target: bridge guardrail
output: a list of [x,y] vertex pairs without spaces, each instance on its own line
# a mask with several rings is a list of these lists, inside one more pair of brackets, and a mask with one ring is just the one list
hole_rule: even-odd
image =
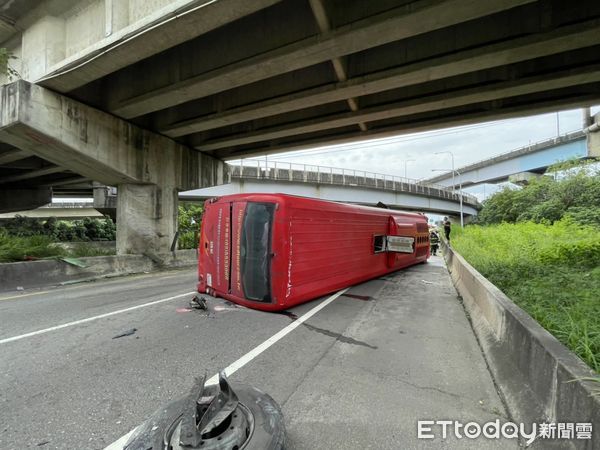
[[[561,135],[539,141],[505,152],[499,153],[489,157],[469,164],[455,169],[462,174],[479,167],[482,163],[489,162],[493,162],[498,159],[504,160],[509,157],[536,151],[546,148],[559,143],[568,142],[582,138],[586,135],[585,131],[580,129],[581,130],[570,131]],[[434,177],[429,178],[428,180],[441,180],[451,177],[451,171],[448,171]]]
[[[447,187],[418,180],[373,172],[350,169],[275,161],[244,160],[242,165],[230,165],[229,182],[233,179],[264,179],[280,181],[313,183],[372,188],[417,194],[460,202],[460,197],[458,193]],[[479,207],[479,202],[475,196],[463,193],[463,203]]]

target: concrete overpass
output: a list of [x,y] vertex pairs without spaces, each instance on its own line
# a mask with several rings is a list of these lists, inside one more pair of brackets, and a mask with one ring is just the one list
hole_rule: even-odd
[[[222,185],[179,193],[180,200],[203,200],[218,196],[248,192],[283,193],[373,206],[380,202],[391,208],[454,215],[460,215],[461,199],[459,193],[440,185],[424,185],[415,180],[387,175],[348,169],[277,162],[266,163],[246,160],[244,166],[231,166],[229,172],[229,183]],[[480,205],[475,196],[462,193],[463,214],[467,216],[476,215]]]
[[174,234],[177,191],[219,185],[228,178],[223,160],[444,127],[589,105],[600,100],[600,3],[594,0],[571,2],[523,0],[383,0],[378,2],[319,0],[155,0],[151,2],[140,0],[0,0],[0,44],[16,56],[9,64],[24,80],[0,87],[0,209],[7,211],[48,204],[53,188],[75,188],[92,181],[118,186],[118,252],[166,251]]
[[[486,183],[496,183],[506,181],[525,182],[532,177],[538,176],[546,171],[548,167],[558,162],[573,159],[600,158],[600,136],[593,132],[581,130],[555,138],[549,139],[507,152],[485,160],[457,168],[454,178],[451,171],[425,180],[429,183],[436,183],[443,186],[458,188],[462,183],[463,187]],[[600,118],[600,114],[596,117]]]

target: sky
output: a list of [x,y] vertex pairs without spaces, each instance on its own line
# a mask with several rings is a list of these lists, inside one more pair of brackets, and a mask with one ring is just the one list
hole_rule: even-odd
[[[484,123],[415,134],[405,134],[400,136],[356,143],[323,147],[267,156],[269,164],[276,162],[315,165],[358,170],[403,177],[406,169],[406,176],[416,180],[437,175],[432,169],[450,170],[452,166],[452,156],[447,153],[436,155],[435,152],[452,152],[456,168],[556,136],[558,131],[561,135],[581,129],[583,122],[581,109]],[[485,186],[469,190],[482,199],[495,190],[493,186]],[[599,113],[600,105],[591,108],[592,114]],[[251,158],[259,159],[264,163],[265,158]],[[231,161],[233,165],[240,161]]]

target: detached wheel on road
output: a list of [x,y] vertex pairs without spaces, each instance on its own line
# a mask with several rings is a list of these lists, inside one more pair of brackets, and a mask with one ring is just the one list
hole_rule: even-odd
[[205,386],[203,378],[197,380],[189,395],[169,403],[155,413],[139,427],[125,446],[123,450],[211,450],[215,449],[238,450],[278,450],[284,447],[285,434],[283,416],[278,405],[270,396],[251,386],[240,384],[229,385],[224,373],[219,373],[219,386]]

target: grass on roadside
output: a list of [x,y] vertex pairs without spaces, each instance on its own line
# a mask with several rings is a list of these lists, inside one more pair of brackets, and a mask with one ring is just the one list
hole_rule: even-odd
[[6,233],[0,231],[0,263],[24,261],[30,260],[71,256],[75,257],[96,256],[101,256],[114,254],[114,250],[97,248],[91,245],[82,242],[70,250],[64,248],[55,244],[53,240],[48,236],[38,235],[26,237],[20,237],[10,236]]
[[470,226],[462,230],[453,230],[452,243],[454,248],[481,273],[504,292],[558,339],[588,363],[595,371],[600,372],[600,232],[598,228],[578,225],[568,220],[563,220],[552,225],[537,224],[529,222],[488,226]]

